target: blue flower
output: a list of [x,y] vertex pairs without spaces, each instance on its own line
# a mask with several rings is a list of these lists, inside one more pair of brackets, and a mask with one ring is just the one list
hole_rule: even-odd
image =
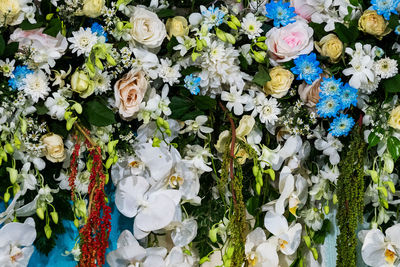
[[18,66],[14,69],[13,74],[13,78],[8,80],[8,83],[10,87],[14,90],[16,90],[20,88],[25,85],[24,81],[23,81],[26,75],[33,73],[33,71],[27,68],[29,67],[26,66]]
[[340,116],[336,117],[333,121],[330,126],[329,131],[332,135],[333,136],[347,136],[348,134],[351,130],[355,123],[354,119],[344,114],[340,114]]
[[274,26],[276,27],[285,26],[295,21],[294,17],[296,16],[294,7],[290,7],[290,3],[285,3],[281,0],[277,2],[271,2],[267,4],[266,4],[265,8],[267,13],[266,16],[267,17],[274,20]]
[[395,34],[400,35],[400,25],[398,25],[395,29],[394,33],[395,31]]
[[315,53],[311,53],[308,55],[301,55],[297,58],[294,61],[295,65],[296,66],[290,69],[293,73],[298,75],[297,80],[304,80],[307,84],[312,84],[314,80],[318,79],[320,74],[322,73],[322,69],[319,67],[319,63],[316,59],[316,55]]
[[191,75],[187,75],[184,80],[185,84],[184,87],[188,89],[191,93],[191,94],[196,95],[200,92],[200,88],[199,88],[201,80],[201,78],[199,77],[194,77],[193,74],[189,74]]
[[338,95],[338,97],[340,93],[340,89],[341,89],[343,85],[340,78],[338,79],[336,79],[333,77],[329,78],[323,78],[320,88],[322,92],[320,93],[323,95],[331,96]]
[[372,9],[376,10],[376,11],[379,15],[383,15],[386,20],[390,20],[390,17],[391,13],[396,14],[398,14],[397,10],[396,12],[396,7],[399,5],[400,1],[400,0],[373,0],[371,1],[372,7]]
[[97,36],[101,37],[99,36],[104,36],[105,38],[106,43],[108,41],[107,34],[104,30],[103,26],[96,22],[94,22],[91,27],[91,30],[93,34],[94,32]]
[[[381,58],[384,54],[385,53],[383,49],[379,47],[376,47],[375,50],[375,56]],[[397,26],[395,31],[396,33],[396,30],[400,30],[400,27],[398,26]],[[398,33],[395,34],[400,34],[400,32]]]
[[345,84],[340,93],[342,106],[342,109],[349,108],[351,105],[356,106],[357,102],[358,90],[352,87],[348,84]]
[[337,96],[323,96],[323,98],[322,96],[317,104],[316,103],[317,112],[320,116],[325,118],[330,117],[335,117],[341,108],[341,102],[339,97]]
[[221,24],[222,24],[225,13],[217,8],[219,7],[213,8],[215,7],[211,6],[207,9],[204,8],[201,13],[205,18],[205,23],[209,25],[210,26],[218,26]]

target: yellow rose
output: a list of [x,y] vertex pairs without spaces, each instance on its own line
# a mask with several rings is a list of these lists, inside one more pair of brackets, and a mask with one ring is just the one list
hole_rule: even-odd
[[269,74],[271,78],[271,80],[266,83],[263,88],[265,93],[269,95],[271,95],[276,98],[280,98],[286,95],[294,79],[294,75],[288,70],[287,70],[280,66],[276,66],[269,71]]
[[78,12],[78,15],[84,15],[88,17],[95,18],[101,15],[102,10],[105,4],[105,1],[103,0],[85,0],[81,11]]
[[18,16],[21,10],[21,7],[18,0],[1,0],[0,7],[0,16],[1,20],[0,25],[5,21],[4,25],[5,24],[11,24]]
[[383,39],[381,38],[389,33],[390,33],[391,29],[387,27],[389,22],[385,21],[385,20],[383,16],[377,14],[377,12],[373,10],[366,10],[360,18],[358,24],[358,28],[362,31],[369,34],[373,35],[379,39]]
[[393,128],[400,130],[400,105],[398,106],[391,111],[393,112],[391,112],[388,124]]
[[184,36],[188,34],[189,30],[187,19],[181,16],[177,16],[173,18],[169,18],[166,23],[166,28],[169,40],[172,36],[178,37],[179,36]]
[[65,151],[64,150],[64,144],[62,139],[59,135],[52,133],[50,133],[43,136],[42,136],[41,140],[44,145],[45,145],[44,152],[45,155],[48,160],[55,163],[56,162],[61,162],[65,159],[66,155]]
[[94,91],[94,85],[93,81],[91,81],[87,74],[83,71],[78,71],[78,70],[72,75],[71,80],[71,86],[72,90],[78,93],[79,93],[80,97],[85,98],[86,98],[91,95]]
[[329,34],[325,36],[318,42],[315,42],[315,47],[316,49],[322,56],[329,57],[330,61],[334,63],[338,62],[343,51],[343,45],[342,41],[335,35],[333,34]]

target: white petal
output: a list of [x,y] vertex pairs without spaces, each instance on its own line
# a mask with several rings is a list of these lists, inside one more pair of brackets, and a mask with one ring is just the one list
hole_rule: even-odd
[[285,247],[281,249],[281,252],[286,255],[291,255],[295,253],[299,245],[301,240],[301,236],[302,228],[301,224],[298,223],[291,227],[290,227],[287,233],[287,234],[289,238],[288,243]]
[[287,232],[288,228],[288,223],[285,217],[284,216],[271,211],[268,211],[265,216],[264,221],[264,225],[267,230],[273,234],[273,235],[278,236],[282,233],[283,233]]
[[124,216],[129,217],[134,217],[137,213],[138,207],[143,198],[145,192],[148,190],[149,186],[148,182],[143,177],[139,176],[132,176],[123,179],[118,183],[115,195],[115,202],[118,209]]
[[400,249],[400,224],[396,224],[387,229],[385,233],[386,233],[387,239],[391,241],[396,247],[399,251]]
[[362,257],[365,263],[371,266],[385,266],[386,264],[385,258],[384,256],[385,248],[384,237],[383,233],[379,230],[378,229],[374,229],[369,231],[365,238],[363,246],[361,251]]

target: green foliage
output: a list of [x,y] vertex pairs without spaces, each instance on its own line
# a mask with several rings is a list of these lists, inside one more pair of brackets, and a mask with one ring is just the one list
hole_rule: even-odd
[[387,146],[388,150],[392,157],[394,161],[397,161],[400,156],[400,141],[397,137],[393,136],[390,136],[387,141]]
[[375,129],[375,131],[370,133],[368,137],[369,148],[372,147],[376,146],[380,142],[380,138],[378,137],[377,133],[382,134],[384,133],[384,130],[382,128],[379,128]]
[[354,43],[358,37],[359,33],[358,27],[354,25],[350,25],[350,27],[346,27],[346,26],[340,23],[335,23],[335,32],[338,36],[340,40],[344,43]]
[[336,217],[340,231],[337,241],[336,247],[337,249],[337,267],[356,267],[356,249],[357,241],[356,232],[358,225],[362,220],[364,205],[364,167],[365,145],[360,127],[356,126],[353,130],[349,147],[345,156],[339,164],[340,171],[340,175],[337,182],[338,205],[339,209]]
[[259,70],[255,75],[253,79],[253,82],[262,87],[263,86],[264,86],[266,82],[270,81],[271,79],[270,77],[267,69],[261,65],[259,65]]
[[323,222],[323,224],[320,230],[314,233],[313,238],[314,243],[317,244],[323,244],[327,235],[328,235],[331,229],[332,224],[331,224],[330,220],[326,219]]
[[175,96],[171,98],[171,102],[169,106],[171,108],[172,112],[171,118],[179,120],[191,120],[195,119],[198,115],[204,115],[208,111],[214,111],[216,108],[216,100],[211,98],[208,96],[194,96],[193,98],[185,97],[187,98]]
[[47,27],[44,31],[44,33],[54,37],[56,37],[58,33],[62,30],[62,23],[60,19],[61,18],[52,18]]
[[397,74],[397,75],[389,79],[384,80],[383,82],[383,86],[386,94],[391,93],[395,93],[400,92],[400,85],[399,87],[400,81],[400,74]]
[[4,51],[6,47],[6,44],[4,39],[2,35],[0,35],[0,56],[3,55]]
[[107,126],[111,124],[116,123],[114,112],[111,110],[104,104],[98,100],[95,99],[85,103],[83,106],[83,112],[82,114],[85,119],[91,124],[97,126]]

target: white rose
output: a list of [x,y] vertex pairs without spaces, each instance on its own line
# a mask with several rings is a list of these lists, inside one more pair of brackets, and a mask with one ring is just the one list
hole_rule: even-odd
[[47,159],[52,162],[61,162],[65,159],[66,155],[64,148],[64,146],[63,139],[59,135],[52,133],[50,133],[43,136],[42,136],[41,140],[45,146],[44,153]]
[[166,28],[164,24],[158,17],[156,14],[143,8],[136,7],[130,20],[131,25],[132,23],[132,28],[130,32],[133,40],[149,48],[156,48],[160,46],[167,35]]
[[79,15],[83,14],[84,15],[93,18],[95,18],[101,15],[102,10],[105,4],[105,1],[103,0],[86,0],[82,3],[84,3],[82,10]]
[[299,20],[284,27],[278,28],[273,28],[267,32],[266,36],[267,38],[266,43],[268,47],[268,50],[273,60],[277,62],[286,62],[298,57],[300,55],[305,54],[309,54],[313,49],[313,30],[304,20]]

